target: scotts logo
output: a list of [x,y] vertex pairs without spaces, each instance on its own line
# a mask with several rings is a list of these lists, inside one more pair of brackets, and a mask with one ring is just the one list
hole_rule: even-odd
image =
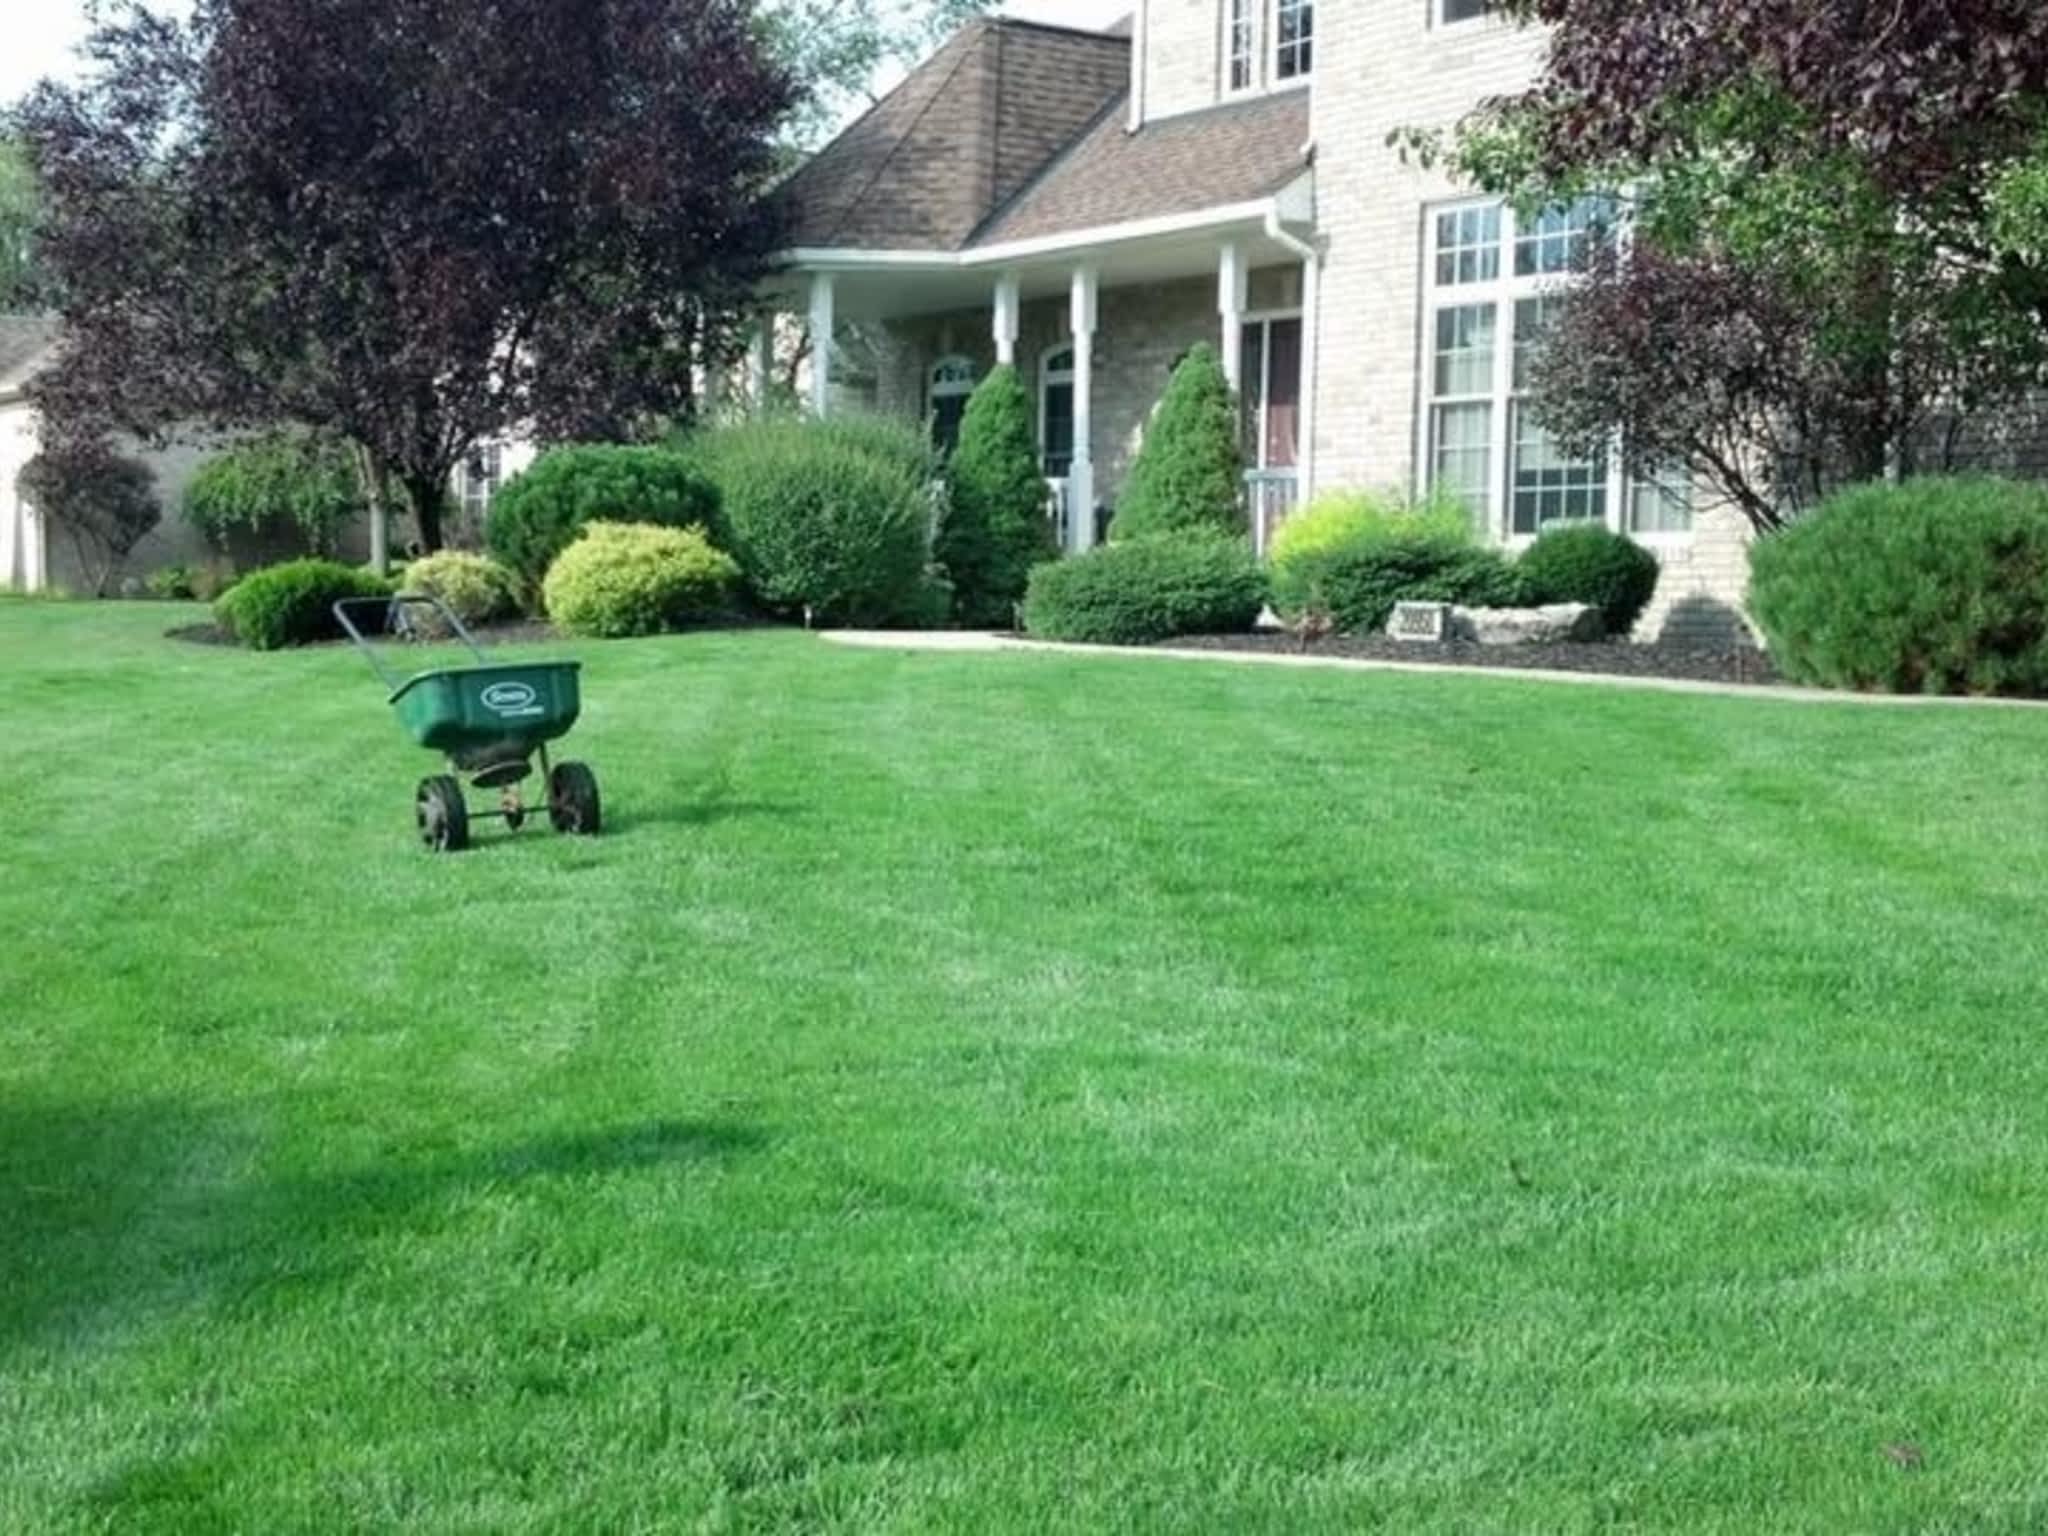
[[518,682],[500,682],[485,689],[480,696],[484,706],[502,715],[518,714],[530,711],[538,700],[534,687]]

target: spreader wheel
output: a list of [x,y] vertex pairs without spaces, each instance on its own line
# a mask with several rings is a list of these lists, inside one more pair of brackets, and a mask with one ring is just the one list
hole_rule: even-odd
[[593,837],[599,833],[601,826],[601,804],[596,778],[588,766],[579,762],[563,762],[553,767],[548,779],[548,800],[550,821],[557,832]]
[[416,794],[416,821],[422,841],[428,849],[438,852],[457,852],[467,847],[469,840],[468,813],[460,782],[450,776],[442,775],[422,780]]

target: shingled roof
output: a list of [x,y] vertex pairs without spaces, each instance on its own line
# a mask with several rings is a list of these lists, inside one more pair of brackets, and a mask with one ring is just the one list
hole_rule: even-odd
[[1310,125],[1308,92],[1292,91],[1150,122],[1135,133],[1128,132],[1120,113],[1107,113],[1087,134],[976,235],[974,244],[998,244],[1249,202],[1275,194],[1303,173]]
[[972,22],[792,178],[796,246],[817,248],[958,250],[996,210],[1005,205],[1128,86],[1129,38],[996,18]]

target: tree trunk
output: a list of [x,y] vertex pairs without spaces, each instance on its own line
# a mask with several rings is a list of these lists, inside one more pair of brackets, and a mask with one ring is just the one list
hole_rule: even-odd
[[449,497],[447,474],[436,471],[425,473],[410,473],[405,476],[403,483],[412,507],[421,551],[429,555],[443,549],[445,515]]
[[390,484],[388,473],[367,448],[357,443],[355,452],[359,481],[368,511],[370,527],[370,565],[379,576],[388,576],[390,568],[389,518]]

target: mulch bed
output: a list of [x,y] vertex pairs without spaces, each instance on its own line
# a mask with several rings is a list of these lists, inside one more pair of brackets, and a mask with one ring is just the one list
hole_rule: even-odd
[[1560,671],[1757,686],[1784,686],[1765,652],[1748,646],[1713,647],[1615,642],[1506,646],[1483,646],[1469,642],[1421,643],[1395,641],[1382,636],[1330,637],[1303,645],[1294,635],[1262,632],[1256,634],[1190,637],[1164,643],[1169,648],[1315,656],[1422,664]]
[[[549,625],[535,620],[473,628],[472,633],[480,646],[489,647],[553,643],[562,637]],[[166,638],[192,644],[240,649],[240,644],[230,633],[215,623],[208,622],[177,627],[166,632]],[[381,634],[371,637],[380,643],[406,644]],[[348,644],[345,639],[317,642],[321,647]]]

